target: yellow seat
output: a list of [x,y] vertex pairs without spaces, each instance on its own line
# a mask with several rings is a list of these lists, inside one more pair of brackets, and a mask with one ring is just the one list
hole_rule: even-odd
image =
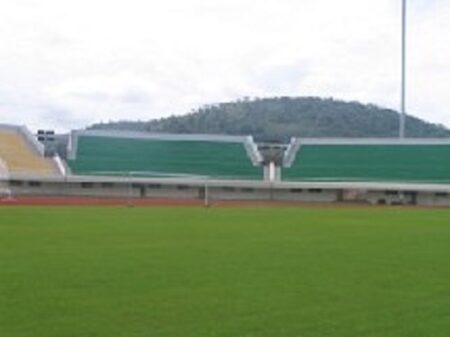
[[49,175],[57,172],[56,168],[52,160],[44,157],[37,153],[24,138],[24,137],[17,132],[8,130],[0,130],[0,158],[10,173],[37,174]]

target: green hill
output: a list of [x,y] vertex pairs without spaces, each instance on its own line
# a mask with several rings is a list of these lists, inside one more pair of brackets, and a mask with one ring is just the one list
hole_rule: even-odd
[[[396,111],[372,105],[311,97],[280,97],[275,98],[253,99],[205,106],[193,111],[189,114],[147,121],[124,121],[96,124],[90,128],[97,129],[110,129],[176,133],[203,133],[240,135],[245,134],[252,134],[258,142],[287,142],[292,136],[309,137],[398,137],[399,116]],[[406,137],[450,137],[450,131],[441,125],[432,124],[420,119],[407,115],[406,124]]]

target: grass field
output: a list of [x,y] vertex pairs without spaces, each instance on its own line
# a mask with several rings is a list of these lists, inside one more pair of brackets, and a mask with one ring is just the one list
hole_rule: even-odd
[[229,337],[338,336],[447,337],[450,333],[450,210],[373,209],[219,208],[88,208],[2,207],[0,211],[0,337],[134,337],[138,336]]

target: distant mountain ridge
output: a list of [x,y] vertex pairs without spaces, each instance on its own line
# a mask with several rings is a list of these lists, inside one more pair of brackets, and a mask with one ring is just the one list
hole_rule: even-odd
[[[358,102],[348,102],[332,99],[325,99],[314,97],[277,97],[275,98],[247,99],[231,102],[204,106],[185,115],[145,121],[124,121],[94,124],[89,129],[126,130],[171,133],[205,133],[210,134],[253,135],[257,142],[288,142],[293,137],[398,137],[399,115],[395,110],[383,108],[370,104],[362,104]],[[433,124],[412,116],[408,115],[406,119],[406,137],[421,137],[425,138],[450,136],[450,130],[441,125]]]

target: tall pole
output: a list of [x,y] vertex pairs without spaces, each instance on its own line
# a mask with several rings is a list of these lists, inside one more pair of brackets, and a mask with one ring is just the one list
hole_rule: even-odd
[[405,125],[406,103],[406,23],[407,15],[406,0],[402,0],[402,39],[401,72],[401,107],[399,129],[399,138],[403,139],[405,136]]

